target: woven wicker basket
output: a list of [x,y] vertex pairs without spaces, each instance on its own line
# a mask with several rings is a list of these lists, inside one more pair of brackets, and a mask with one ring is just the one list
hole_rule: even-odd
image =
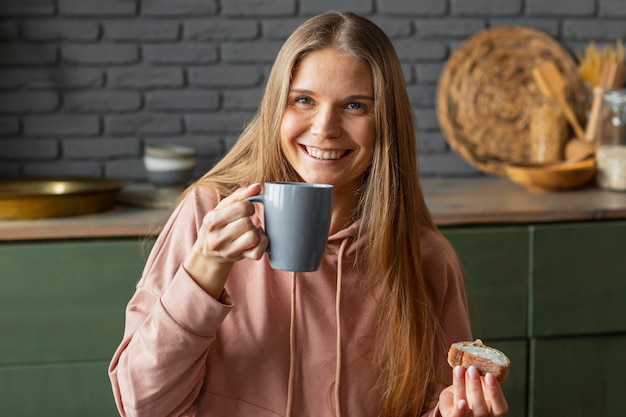
[[452,149],[468,162],[484,172],[505,176],[504,165],[510,162],[528,161],[529,157],[530,121],[532,109],[546,100],[533,81],[532,69],[545,59],[553,61],[563,76],[566,86],[566,97],[580,117],[584,112],[584,101],[582,84],[575,61],[562,45],[545,33],[534,29],[516,26],[486,29],[469,38],[452,54],[445,66],[437,88],[437,113],[442,131]]

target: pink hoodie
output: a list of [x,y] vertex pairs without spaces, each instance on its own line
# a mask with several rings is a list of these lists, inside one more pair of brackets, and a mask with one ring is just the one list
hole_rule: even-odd
[[[319,271],[295,274],[271,269],[266,255],[261,261],[242,260],[234,265],[222,297],[218,302],[202,290],[181,266],[186,253],[190,251],[206,213],[218,203],[218,196],[212,189],[197,187],[177,207],[162,230],[149,257],[135,293],[127,306],[124,337],[111,362],[109,372],[117,405],[122,416],[272,417],[290,415],[301,417],[344,415],[364,417],[379,417],[381,393],[377,385],[377,369],[372,363],[376,301],[363,283],[366,271],[354,262],[356,247],[364,242],[345,243],[357,232],[357,223],[331,236]],[[438,378],[442,384],[431,389],[428,415],[437,416],[437,394],[451,382],[451,370],[446,361],[447,348],[452,342],[471,339],[463,279],[455,252],[443,236],[433,233],[424,238],[422,244],[425,272],[434,295],[434,304],[445,335],[445,346],[439,346]],[[254,221],[261,225],[262,213],[258,209]],[[339,403],[340,413],[334,411]]]

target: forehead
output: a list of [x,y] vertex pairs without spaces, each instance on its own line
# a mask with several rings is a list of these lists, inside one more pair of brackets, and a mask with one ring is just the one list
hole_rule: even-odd
[[345,53],[333,48],[327,48],[315,51],[307,54],[302,58],[294,69],[292,79],[292,86],[295,87],[302,84],[307,85],[312,85],[325,86],[330,88],[342,85],[353,88],[366,89],[371,92],[373,89],[373,83],[372,72],[368,64],[350,54]]

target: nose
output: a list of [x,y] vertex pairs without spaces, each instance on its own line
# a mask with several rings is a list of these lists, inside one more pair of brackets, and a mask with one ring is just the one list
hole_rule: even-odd
[[329,105],[318,106],[318,109],[312,121],[311,129],[311,133],[315,136],[321,139],[327,139],[339,137],[341,133],[339,116],[336,110]]

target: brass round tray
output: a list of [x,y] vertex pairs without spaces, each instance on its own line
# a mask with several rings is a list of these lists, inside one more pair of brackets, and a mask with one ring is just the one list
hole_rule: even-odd
[[469,38],[454,52],[446,63],[437,87],[437,113],[442,131],[451,148],[472,165],[485,172],[505,176],[504,165],[511,162],[527,161],[529,157],[530,140],[529,136],[530,118],[533,109],[546,100],[533,81],[532,69],[545,60],[553,61],[564,78],[566,98],[579,115],[584,113],[584,100],[582,84],[575,61],[562,45],[545,33],[534,29],[517,26],[509,26],[484,30]]
[[99,212],[112,208],[116,202],[116,197],[124,182],[119,180],[103,179],[60,178],[50,179],[22,179],[0,180],[0,219],[5,220],[30,219],[70,216]]

